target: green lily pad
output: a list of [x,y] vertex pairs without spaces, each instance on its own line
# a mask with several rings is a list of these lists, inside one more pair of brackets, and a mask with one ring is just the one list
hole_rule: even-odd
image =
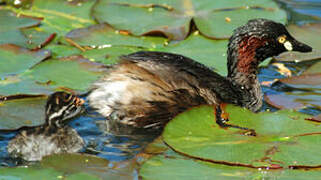
[[47,1],[39,0],[34,0],[32,5],[30,9],[18,9],[7,7],[16,12],[21,13],[26,15],[38,17],[43,19],[41,27],[42,31],[51,33],[55,32],[59,35],[63,35],[73,29],[78,28],[85,27],[94,24],[94,22],[90,15],[90,11],[92,7],[95,2],[94,0],[82,1],[76,1],[54,0]]
[[26,167],[17,167],[13,168],[0,168],[0,180],[15,180],[20,179],[27,180],[38,179],[55,180],[59,179],[72,180],[99,180],[101,179],[97,177],[89,174],[83,173],[77,173],[69,175],[66,175],[61,172],[55,170],[50,168],[27,167]]
[[42,167],[50,168],[54,168],[56,170],[60,171],[64,171],[65,173],[88,172],[92,171],[96,171],[100,169],[107,169],[109,165],[109,161],[105,159],[101,158],[91,155],[79,154],[75,153],[73,154],[55,154],[48,156],[44,157],[40,163]]
[[30,180],[35,179],[50,179],[58,180],[56,179],[77,180],[101,180],[105,179],[112,180],[130,180],[134,179],[135,175],[133,167],[130,163],[124,162],[116,163],[118,162],[112,163],[102,158],[97,157],[92,155],[78,154],[56,154],[45,157],[38,163],[26,167],[4,168],[0,168],[0,180],[7,180],[26,179]]
[[158,37],[136,37],[127,35],[115,30],[106,24],[98,24],[100,25],[95,25],[85,28],[76,29],[70,32],[65,37],[80,46],[90,46],[93,48],[100,48],[116,46],[131,46],[135,47],[154,48],[161,46],[166,42],[166,39]]
[[81,53],[81,55],[88,59],[89,59],[92,61],[103,63],[107,65],[117,63],[119,60],[119,56],[125,55],[136,52],[141,50],[141,48],[133,47],[105,47],[107,48],[98,49],[94,49],[86,51]]
[[171,157],[167,157],[162,155],[158,155],[150,159],[144,163],[139,172],[143,180],[147,180],[151,179],[156,180],[169,180],[167,179],[183,180],[187,179],[192,180],[225,179],[223,180],[248,179],[256,180],[261,179],[275,179],[290,180],[313,179],[318,179],[321,175],[321,170],[310,171],[285,169],[286,170],[272,170],[247,168],[243,167],[232,166],[222,165],[205,162],[189,159],[183,158],[179,156]]
[[40,20],[29,17],[22,16],[18,16],[14,13],[8,10],[1,10],[0,8],[0,44],[9,44],[9,43],[18,45],[22,46],[26,46],[27,40],[27,38],[22,34],[20,30],[21,28],[32,27],[36,26],[40,24]]
[[62,177],[62,173],[54,170],[52,169],[47,169],[31,168],[21,167],[17,167],[15,168],[0,168],[0,180],[13,180],[22,179],[22,178],[27,180],[36,179],[41,179],[56,180],[59,178],[57,177]]
[[[234,29],[247,23],[247,21],[251,19],[260,17],[261,18],[271,19],[277,22],[286,23],[286,16],[284,12],[271,4],[274,9],[265,9],[265,10],[258,8],[242,8],[236,9],[232,11],[214,11],[206,15],[197,17],[194,19],[196,26],[200,29],[201,33],[209,37],[220,39],[224,38],[228,38],[232,33]],[[265,0],[259,6],[263,6],[268,7],[262,4],[265,2],[266,4],[269,1]],[[234,3],[234,1],[227,1],[230,3]],[[230,22],[226,20],[226,18],[230,19]]]
[[321,73],[321,61],[319,61],[317,62],[311,66],[306,70],[303,72],[303,75],[312,74]]
[[275,60],[288,61],[301,61],[319,59],[321,58],[321,35],[320,37],[321,31],[321,23],[317,23],[319,24],[308,24],[301,26],[293,25],[289,25],[288,28],[289,31],[296,39],[309,45],[313,48],[313,51],[309,53],[289,52],[284,53],[275,58],[277,59]]
[[0,129],[3,130],[12,130],[17,129],[24,126],[37,126],[42,124],[46,121],[44,116],[46,99],[45,97],[34,97],[32,98],[27,98],[8,100],[4,100],[0,101]]
[[48,44],[55,38],[56,34],[54,33],[45,32],[38,28],[31,28],[27,29],[23,29],[21,30],[24,35],[27,39],[27,43],[26,47],[34,50],[39,49],[47,45]]
[[29,95],[48,95],[54,91],[48,87],[44,86],[40,83],[38,83],[31,79],[19,75],[17,76],[10,76],[5,79],[0,81],[0,98],[2,97],[20,95],[28,94]]
[[[297,112],[284,110],[272,113],[264,112],[256,114],[242,108],[233,106],[228,106],[227,111],[230,115],[230,123],[255,130],[257,136],[246,136],[242,131],[233,128],[225,129],[220,128],[215,122],[214,111],[212,106],[204,106],[190,110],[175,117],[165,128],[163,135],[164,141],[176,151],[191,157],[206,159],[217,162],[256,167],[259,166],[266,166],[273,167],[276,163],[278,167],[283,166],[305,165],[303,166],[319,166],[321,162],[318,158],[321,154],[315,148],[321,145],[321,141],[310,140],[308,136],[300,137],[304,135],[311,134],[320,133],[316,138],[321,138],[321,129],[320,125],[303,120],[309,116]],[[305,147],[304,151],[294,154],[288,154],[282,151],[285,147],[289,153],[300,146]],[[295,157],[300,156],[300,158]]]
[[177,40],[181,40],[187,37],[192,19],[198,28],[205,36],[218,39],[227,38],[231,35],[233,29],[253,18],[268,18],[285,23],[286,21],[286,15],[284,11],[278,8],[277,4],[270,0],[258,0],[244,1],[240,0],[230,1],[224,1],[222,0],[212,1],[182,0],[168,1],[170,0],[154,1],[143,1],[137,0],[131,1],[121,0],[100,0],[94,7],[93,14],[99,22],[106,22],[117,29],[126,30],[135,35],[140,35],[154,33],[162,33],[171,39]]
[[0,45],[0,76],[3,80],[6,76],[11,75],[15,75],[19,73],[22,73],[44,59],[50,56],[50,52],[46,50],[33,51],[14,45],[2,44],[4,45]]
[[186,159],[176,157],[174,158],[167,158],[161,155],[152,158],[144,163],[140,170],[140,175],[143,180],[150,180],[148,179],[158,180],[173,179],[177,180],[184,179],[194,180],[221,179],[242,179],[246,178],[250,179],[250,174],[258,170],[241,167],[233,167],[221,165]]
[[228,40],[211,40],[204,37],[198,34],[195,34],[190,36],[185,40],[175,44],[170,44],[159,51],[163,51],[180,54],[193,59],[209,67],[213,68],[221,74],[226,76],[227,72],[227,53],[226,55]]
[[74,153],[75,154],[56,154],[45,157],[40,163],[40,167],[45,168],[52,168],[60,172],[64,172],[64,174],[84,173],[98,177],[102,179],[115,180],[132,180],[134,177],[134,169],[131,163],[126,162],[114,163],[108,161],[108,160],[91,155],[82,154],[78,154]]
[[111,27],[106,24],[98,24],[100,25],[95,25],[84,28],[76,29],[70,32],[66,35],[66,39],[70,44],[79,48],[84,51],[80,54],[92,61],[101,62],[105,64],[112,64],[118,62],[119,56],[124,55],[138,51],[144,49],[144,50],[153,49],[160,47],[168,41],[164,38],[156,37],[136,37],[124,34],[111,28]]
[[89,61],[81,56],[71,56],[66,58],[58,59],[51,59],[43,62],[39,64],[24,74],[24,78],[28,78],[33,80],[39,84],[40,84],[51,89],[67,88],[78,91],[83,92],[87,90],[91,84],[100,77],[106,68],[101,64]]
[[67,57],[72,55],[76,55],[82,53],[80,52],[82,51],[77,48],[72,46],[60,44],[51,44],[45,47],[45,49],[51,51],[53,59],[54,58],[60,58]]
[[10,76],[5,79],[0,81],[0,96],[9,96],[23,94],[37,95],[42,94],[42,95],[46,94],[47,95],[55,91],[68,89],[77,91],[81,93],[87,91],[91,83],[98,79],[103,73],[107,69],[105,69],[104,65],[93,62],[90,61],[81,56],[77,55],[78,56],[69,56],[64,58],[58,59],[50,59],[40,63],[35,66],[29,70],[23,73],[16,76]]

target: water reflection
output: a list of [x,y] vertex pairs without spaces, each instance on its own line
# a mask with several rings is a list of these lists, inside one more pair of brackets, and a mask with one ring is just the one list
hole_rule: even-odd
[[103,158],[113,161],[119,161],[129,159],[136,155],[138,153],[150,142],[159,135],[161,131],[148,130],[135,128],[118,123],[107,120],[92,110],[88,109],[87,113],[83,116],[69,123],[69,125],[76,129],[86,142],[86,147],[84,152],[96,155]]

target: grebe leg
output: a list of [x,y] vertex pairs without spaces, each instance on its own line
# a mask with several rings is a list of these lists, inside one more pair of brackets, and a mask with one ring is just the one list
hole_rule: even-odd
[[226,114],[222,109],[223,106],[220,105],[215,107],[216,122],[220,127],[225,128],[235,128],[247,131],[243,134],[250,136],[256,136],[256,133],[254,129],[250,129],[245,127],[237,126],[238,125],[227,124],[226,122],[230,121],[229,120]]

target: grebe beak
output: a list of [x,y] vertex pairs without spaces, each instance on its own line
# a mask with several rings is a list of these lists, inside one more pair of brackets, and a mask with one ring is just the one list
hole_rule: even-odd
[[[288,46],[292,46],[292,51],[305,52],[310,52],[312,51],[312,47],[309,46],[294,39],[289,41],[288,41],[291,45],[288,44]],[[284,45],[286,46],[287,41]]]
[[83,105],[85,102],[83,99],[77,97],[76,100],[76,105],[79,106]]

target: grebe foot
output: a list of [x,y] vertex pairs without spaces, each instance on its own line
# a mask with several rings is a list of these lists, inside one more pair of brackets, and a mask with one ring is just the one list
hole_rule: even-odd
[[256,136],[256,133],[254,129],[250,129],[248,128],[235,125],[225,123],[229,121],[229,119],[227,118],[222,117],[222,111],[220,106],[217,106],[216,109],[216,123],[222,128],[236,128],[241,130],[245,130],[246,131],[242,134],[249,136]]

